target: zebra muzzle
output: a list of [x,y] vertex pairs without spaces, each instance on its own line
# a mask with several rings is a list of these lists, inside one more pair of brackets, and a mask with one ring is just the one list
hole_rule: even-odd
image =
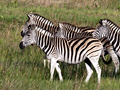
[[25,47],[23,44],[23,40],[22,43],[21,41],[19,45],[20,49],[24,49]]

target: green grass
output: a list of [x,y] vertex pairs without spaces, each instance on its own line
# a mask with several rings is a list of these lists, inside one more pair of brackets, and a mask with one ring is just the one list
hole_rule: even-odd
[[[32,5],[30,1],[25,2],[24,0],[14,0],[8,1],[10,0],[3,0],[5,1],[0,1],[0,89],[3,90],[104,90],[115,90],[113,89],[119,90],[120,88],[120,81],[119,76],[120,78],[120,72],[114,77],[111,76],[112,73],[114,68],[114,64],[106,65],[100,60],[100,66],[102,70],[101,80],[101,84],[97,84],[97,75],[94,69],[94,72],[90,80],[87,84],[84,82],[87,74],[86,71],[85,66],[83,61],[80,65],[80,67],[78,70],[76,65],[69,65],[64,63],[60,63],[61,68],[64,81],[62,82],[59,81],[57,72],[55,72],[54,77],[54,81],[52,82],[48,79],[50,79],[50,71],[47,67],[45,68],[44,69],[43,62],[43,58],[45,54],[35,45],[33,46],[29,46],[24,50],[20,50],[19,45],[20,42],[22,38],[20,34],[21,31],[24,25],[27,20],[27,16],[25,16],[31,12],[39,14],[47,18],[57,25],[59,21],[60,22],[67,22],[73,24],[77,26],[90,26],[97,27],[98,23],[101,18],[107,18],[111,20],[117,24],[118,25],[120,25],[120,8],[119,4],[120,3],[115,0],[110,0],[106,7],[100,2],[97,0],[98,2],[99,7],[93,7],[89,5],[85,6],[85,4],[84,6],[85,0],[83,0],[81,6],[77,6],[73,3],[78,2],[76,3],[80,4],[80,1],[76,0],[70,0],[70,3],[65,3],[61,4],[57,3],[57,4],[52,3],[47,5],[47,2],[42,4],[35,2],[33,1]],[[107,1],[105,3],[109,1],[105,0]]]

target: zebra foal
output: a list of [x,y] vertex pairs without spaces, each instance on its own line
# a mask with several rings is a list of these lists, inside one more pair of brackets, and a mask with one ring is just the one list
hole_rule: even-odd
[[[51,75],[50,79],[52,80],[53,78],[54,70],[56,69],[59,75],[60,81],[62,81],[63,80],[60,67],[59,68],[59,63],[56,62],[58,61],[65,62],[71,64],[75,64],[79,63],[83,61],[87,58],[88,58],[93,65],[98,75],[98,83],[100,83],[101,75],[101,69],[98,63],[100,55],[102,54],[103,58],[103,48],[102,44],[99,40],[92,37],[76,38],[68,40],[64,38],[55,37],[49,34],[49,36],[46,32],[46,31],[39,27],[32,25],[31,27],[30,25],[29,31],[24,36],[19,45],[21,49],[23,49],[27,46],[32,44],[36,44],[46,53],[46,57],[51,60],[51,69],[50,71]],[[88,74],[85,81],[88,82],[93,72],[92,68],[86,63],[85,64]],[[42,30],[44,31],[41,31]]]

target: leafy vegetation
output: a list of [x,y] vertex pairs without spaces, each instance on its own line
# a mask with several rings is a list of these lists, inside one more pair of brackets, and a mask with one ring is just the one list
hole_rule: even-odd
[[[22,38],[20,34],[21,31],[24,25],[27,20],[27,16],[25,16],[31,12],[39,14],[47,18],[57,25],[59,21],[60,22],[67,22],[73,24],[77,26],[91,26],[96,27],[98,23],[101,18],[107,18],[111,20],[117,24],[118,25],[120,25],[120,2],[117,0],[102,0],[102,3],[98,0],[50,0],[52,1],[46,0],[31,0],[33,1],[25,0],[1,0],[0,3],[0,89],[3,90],[57,90],[103,90],[101,89],[108,90],[112,90],[114,89],[119,90],[120,88],[119,83],[120,85],[120,72],[118,72],[113,78],[112,73],[114,68],[114,64],[112,63],[108,65],[103,64],[102,60],[100,58],[100,66],[102,69],[101,83],[97,85],[97,75],[94,69],[94,72],[88,84],[84,83],[87,74],[86,71],[85,67],[84,62],[80,63],[80,67],[78,70],[76,65],[69,65],[64,63],[60,63],[61,65],[62,73],[64,80],[63,82],[59,82],[58,75],[55,71],[54,77],[54,81],[53,82],[49,81],[50,76],[50,72],[48,68],[44,68],[43,62],[43,58],[45,54],[35,45],[33,46],[29,46],[24,50],[20,50],[19,45],[20,42]],[[106,56],[107,59],[110,56]]]

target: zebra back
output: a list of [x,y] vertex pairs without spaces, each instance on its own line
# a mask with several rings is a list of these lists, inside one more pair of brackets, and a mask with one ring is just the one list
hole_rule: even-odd
[[[92,33],[93,33],[94,30],[95,32],[95,28],[89,27],[90,26],[86,27],[79,27],[79,30],[81,30],[81,33],[80,31],[76,32],[74,32],[76,31],[71,28],[73,27],[78,28],[72,25],[71,27],[70,24],[66,23],[68,24],[64,23],[59,23],[59,28],[60,28],[55,35],[61,37],[70,39],[73,38],[87,37],[93,37]],[[104,37],[105,38],[101,38],[100,40],[104,47],[105,52],[107,50],[106,55],[108,51],[109,52],[107,49],[113,47],[110,45],[110,43],[108,39]]]
[[[71,39],[71,38],[76,38],[76,37],[79,37],[80,38],[80,37],[87,37],[87,36],[92,36],[92,32],[91,32],[92,31],[91,29],[94,29],[90,27],[90,29],[88,29],[89,27],[81,27],[81,29],[77,27],[67,23],[59,23],[59,28],[55,35],[63,38],[68,38],[68,39]],[[91,31],[89,32],[89,30]],[[87,29],[87,30],[86,29]],[[88,31],[88,32],[87,32]]]
[[90,26],[81,27],[77,27],[74,25],[68,23],[62,22],[64,23],[59,23],[59,27],[63,28],[62,27],[65,29],[63,30],[68,30],[69,32],[69,30],[73,31],[77,33],[86,32],[92,32],[96,29]]

